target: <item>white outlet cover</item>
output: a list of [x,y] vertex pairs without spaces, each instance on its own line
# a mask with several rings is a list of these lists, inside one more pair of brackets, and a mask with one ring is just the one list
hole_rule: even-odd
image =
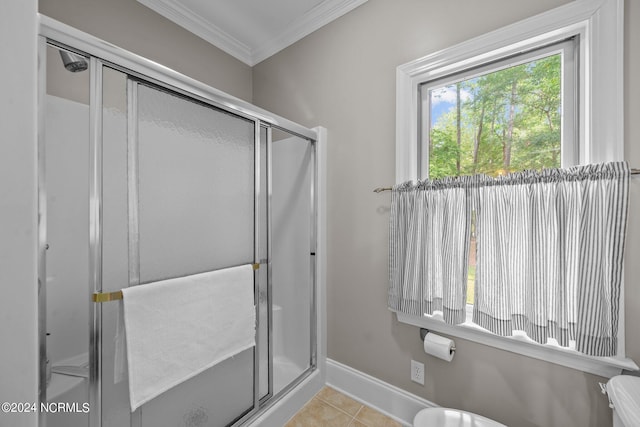
[[414,360],[412,360],[411,363],[411,380],[419,384],[424,385],[424,364]]

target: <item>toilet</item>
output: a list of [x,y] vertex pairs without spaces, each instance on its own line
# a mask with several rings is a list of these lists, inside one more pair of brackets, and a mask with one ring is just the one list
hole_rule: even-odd
[[455,409],[436,407],[438,408],[427,408],[418,412],[414,418],[413,427],[506,427],[505,425],[473,413]]
[[[610,379],[606,386],[606,392],[610,401],[610,405],[613,409],[613,427],[640,427],[640,377],[627,375],[620,375]],[[437,407],[424,409],[418,412],[414,418],[413,427],[506,427],[505,425],[476,414],[455,409]]]
[[631,427],[640,426],[640,377],[625,375],[619,375],[610,379],[606,386],[606,391],[610,401],[610,405],[613,409],[613,427]]

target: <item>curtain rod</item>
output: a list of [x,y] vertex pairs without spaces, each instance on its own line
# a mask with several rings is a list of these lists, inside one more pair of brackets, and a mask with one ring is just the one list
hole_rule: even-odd
[[[378,193],[388,191],[392,191],[392,187],[378,187],[373,190],[373,192]],[[640,175],[640,169],[637,169],[633,168],[631,169],[630,170],[630,174],[633,175]]]

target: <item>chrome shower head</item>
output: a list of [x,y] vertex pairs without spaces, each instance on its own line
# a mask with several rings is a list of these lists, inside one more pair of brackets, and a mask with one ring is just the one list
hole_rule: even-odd
[[88,63],[85,58],[79,55],[66,51],[60,50],[59,52],[64,66],[68,71],[73,72],[78,72],[85,71],[88,67]]

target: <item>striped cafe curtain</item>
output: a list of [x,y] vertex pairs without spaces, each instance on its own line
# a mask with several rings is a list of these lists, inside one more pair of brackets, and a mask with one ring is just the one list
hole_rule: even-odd
[[416,186],[408,183],[395,186],[392,191],[390,234],[390,274],[389,307],[393,310],[415,315],[431,314],[435,311],[442,311],[446,323],[457,324],[465,322],[466,310],[466,292],[468,257],[468,244],[470,236],[470,194],[469,177],[461,177],[419,182]]
[[544,343],[552,337],[562,346],[569,346],[569,341],[575,341],[576,350],[595,357],[616,355],[619,305],[627,211],[629,170],[626,162],[611,163],[515,173],[495,178],[482,175],[399,185],[393,188],[390,227],[390,270],[389,307],[393,310],[417,315],[443,309],[445,321],[454,324],[463,322],[471,214],[475,210],[476,244],[476,271],[473,322],[498,335],[509,336],[516,330],[522,330],[535,342]]

